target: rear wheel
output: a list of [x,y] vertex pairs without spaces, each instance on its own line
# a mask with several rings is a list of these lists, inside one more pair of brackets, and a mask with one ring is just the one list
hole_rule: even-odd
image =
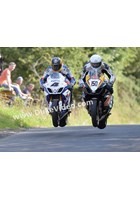
[[58,109],[57,101],[55,101],[52,103],[52,107],[53,111],[51,114],[52,116],[52,122],[54,127],[58,127],[58,113],[57,109]]

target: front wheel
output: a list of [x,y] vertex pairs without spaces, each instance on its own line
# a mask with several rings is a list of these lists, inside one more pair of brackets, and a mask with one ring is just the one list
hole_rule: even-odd
[[59,126],[62,127],[66,126],[67,125],[67,121],[68,115],[64,116],[59,122]]
[[107,119],[100,121],[98,127],[100,129],[104,129],[107,125]]
[[52,104],[52,106],[53,112],[51,113],[52,117],[52,122],[54,127],[58,127],[58,110],[57,112],[58,106],[57,101],[54,101]]
[[93,100],[91,105],[89,105],[89,113],[91,117],[92,121],[92,125],[95,127],[97,127],[99,122],[99,114],[98,110],[97,99],[95,99]]
[[100,129],[104,129],[107,125],[107,121],[108,117],[112,114],[110,113],[108,113],[104,119],[100,121],[99,122],[98,128]]

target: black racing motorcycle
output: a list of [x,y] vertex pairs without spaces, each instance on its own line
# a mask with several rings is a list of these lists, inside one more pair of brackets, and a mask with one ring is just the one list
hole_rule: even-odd
[[84,90],[85,95],[86,99],[86,107],[90,116],[91,116],[92,121],[92,125],[101,129],[103,129],[105,128],[107,124],[107,120],[110,114],[111,114],[110,111],[112,107],[113,101],[113,97],[107,88],[108,82],[105,78],[104,74],[103,76],[102,74],[99,78],[94,72],[90,71],[86,73],[84,80],[85,85]]

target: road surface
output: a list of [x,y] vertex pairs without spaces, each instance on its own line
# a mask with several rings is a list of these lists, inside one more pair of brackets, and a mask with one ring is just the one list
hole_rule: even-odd
[[106,128],[102,130],[91,126],[81,126],[58,128],[37,128],[31,129],[14,134],[4,138],[0,138],[0,152],[140,152],[140,125],[111,125]]

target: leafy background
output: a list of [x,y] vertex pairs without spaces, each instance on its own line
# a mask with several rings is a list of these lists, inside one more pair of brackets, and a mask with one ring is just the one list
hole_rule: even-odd
[[[109,123],[113,124],[130,123],[139,123],[140,121],[139,112],[140,114],[140,48],[138,47],[79,47],[16,47],[6,48],[0,48],[0,52],[4,57],[4,68],[7,67],[9,62],[14,61],[17,65],[16,69],[12,73],[12,77],[13,83],[18,76],[23,76],[24,82],[23,87],[29,83],[34,83],[35,85],[34,96],[37,96],[39,98],[43,98],[43,95],[39,88],[39,77],[41,77],[47,66],[51,64],[51,58],[54,56],[58,56],[62,58],[63,62],[69,67],[77,81],[78,82],[84,63],[88,61],[91,55],[95,53],[100,54],[102,57],[104,62],[108,63],[116,76],[116,81],[114,85],[114,106],[112,111],[112,115],[109,120]],[[85,110],[82,109],[79,111],[74,110],[74,111],[70,118],[70,125],[90,124],[90,120]],[[78,87],[77,83],[74,90],[74,97],[75,101],[81,101],[81,92]],[[76,113],[80,116],[79,120],[71,118]],[[41,126],[41,122],[32,124],[32,127],[36,125]],[[1,111],[5,105],[2,104],[1,103]],[[18,107],[19,113],[21,108],[22,107]],[[8,114],[12,111],[10,110]],[[6,113],[6,111],[3,112]]]

